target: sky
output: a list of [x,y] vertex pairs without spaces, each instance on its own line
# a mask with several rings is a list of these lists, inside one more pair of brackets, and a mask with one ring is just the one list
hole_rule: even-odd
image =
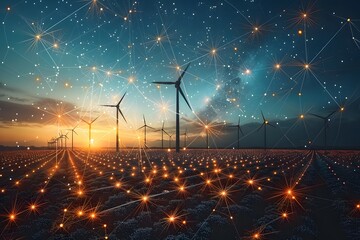
[[[237,147],[236,129],[228,126],[238,125],[239,117],[242,129],[241,147],[263,147],[262,111],[265,117],[274,127],[268,126],[268,147],[307,147],[311,145],[324,145],[323,121],[311,114],[325,116],[335,111],[328,120],[328,144],[337,147],[360,147],[358,123],[360,119],[360,17],[358,11],[360,4],[357,0],[343,1],[305,1],[227,0],[223,1],[167,0],[158,1],[146,0],[132,1],[86,0],[78,1],[12,0],[0,2],[1,29],[0,34],[0,145],[46,146],[50,139],[66,133],[75,126],[74,146],[81,147],[88,146],[88,127],[81,119],[88,121],[99,117],[92,125],[92,147],[115,147],[116,120],[115,109],[99,106],[106,104],[116,104],[125,93],[120,108],[126,120],[119,118],[120,147],[140,146],[143,141],[143,130],[137,130],[143,124],[143,115],[148,125],[156,129],[161,128],[163,123],[167,132],[175,139],[175,89],[173,85],[157,85],[153,81],[176,81],[186,66],[191,63],[183,77],[181,85],[192,109],[180,98],[181,135],[187,132],[187,144],[191,147],[206,147],[206,134],[208,130],[210,147]],[[149,130],[147,136],[148,146],[160,146],[161,133]],[[204,125],[210,126],[206,132]]]

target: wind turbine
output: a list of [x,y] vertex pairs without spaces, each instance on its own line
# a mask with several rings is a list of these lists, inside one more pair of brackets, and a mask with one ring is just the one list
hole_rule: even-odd
[[93,120],[89,122],[83,119],[80,119],[87,124],[88,124],[89,128],[89,148],[90,150],[91,142],[91,127],[94,122],[99,118],[99,116],[97,117]]
[[244,134],[241,128],[240,123],[240,118],[239,116],[238,123],[237,125],[231,125],[227,127],[233,128],[237,128],[237,149],[240,149],[240,131],[243,136]]
[[159,130],[156,131],[161,131],[162,143],[161,147],[162,145],[162,150],[164,147],[163,146],[163,142],[164,138],[163,137],[164,133],[169,136],[170,136],[164,129],[164,123],[163,121],[162,128]]
[[173,134],[169,135],[168,133],[169,139],[169,148],[170,150],[172,146],[171,142],[172,144],[172,138]]
[[[67,141],[68,137],[67,134],[69,133],[64,134],[66,135],[62,134],[62,131],[60,137],[62,139],[64,138],[65,140],[65,150],[67,147]],[[61,146],[62,144],[62,140],[61,141]]]
[[189,66],[190,66],[190,62],[185,69],[179,77],[177,81],[173,82],[152,82],[156,84],[175,85],[176,91],[176,152],[179,152],[180,150],[180,130],[179,111],[179,93],[180,93],[190,109],[192,110],[189,103],[186,98],[180,86],[181,85],[181,81]]
[[185,131],[183,135],[184,135],[184,148],[188,147],[187,146],[187,129],[185,129]]
[[276,128],[273,124],[269,123],[269,122],[264,116],[263,112],[261,110],[262,119],[263,117],[263,121],[262,125],[256,130],[259,131],[263,126],[264,128],[264,148],[266,151],[267,145],[267,137],[266,133],[267,134],[266,130],[267,126],[268,125],[274,128]]
[[324,121],[323,125],[324,123],[323,129],[324,127],[324,139],[325,149],[327,149],[327,128],[329,127],[328,122],[330,117],[335,113],[337,112],[335,111],[332,112],[326,116],[321,116],[316,114],[310,113],[308,114],[314,116],[323,120]]
[[74,134],[78,135],[75,130],[76,129],[78,125],[75,126],[75,127],[71,129],[67,129],[67,130],[71,131],[72,134],[71,135],[72,139],[71,137],[72,143],[72,151],[73,149],[73,134],[76,133]]
[[126,91],[120,100],[116,105],[102,105],[100,106],[109,107],[115,107],[116,109],[116,152],[119,152],[119,130],[118,126],[119,120],[119,113],[120,113],[126,123],[128,123],[127,122],[120,108],[120,104],[125,96],[126,95]]
[[148,147],[147,146],[146,141],[146,130],[147,128],[154,129],[154,128],[147,125],[146,122],[144,115],[143,116],[144,125],[137,129],[138,130],[142,129],[143,127],[144,129],[144,148]]

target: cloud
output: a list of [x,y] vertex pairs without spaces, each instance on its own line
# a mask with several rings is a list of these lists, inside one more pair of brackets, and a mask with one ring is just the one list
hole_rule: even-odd
[[0,100],[0,120],[2,127],[11,126],[15,124],[24,126],[30,124],[55,124],[58,120],[59,116],[68,119],[78,119],[77,110],[76,106],[71,103],[49,98],[37,98],[33,103],[29,104],[24,103],[10,100],[8,101]]

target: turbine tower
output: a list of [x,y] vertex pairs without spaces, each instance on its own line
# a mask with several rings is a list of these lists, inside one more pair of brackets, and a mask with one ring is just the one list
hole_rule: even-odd
[[189,103],[186,98],[185,95],[182,90],[180,84],[181,86],[181,81],[189,66],[190,66],[190,62],[186,67],[185,69],[179,77],[177,81],[173,82],[152,82],[156,84],[175,85],[176,91],[176,152],[179,152],[180,150],[180,130],[179,111],[179,93],[180,93],[190,109],[192,110]]
[[264,116],[263,112],[261,110],[262,119],[263,117],[263,121],[262,125],[256,130],[259,131],[263,126],[264,128],[264,148],[266,151],[267,147],[267,135],[266,135],[267,133],[266,128],[267,130],[267,125],[272,126],[270,127],[276,128],[273,124],[269,123],[269,122]]
[[146,132],[147,128],[154,129],[154,128],[147,125],[146,122],[144,114],[143,117],[144,125],[137,129],[138,130],[142,129],[143,127],[144,129],[144,148],[147,148],[146,139]]
[[321,119],[325,122],[323,122],[324,126],[323,125],[324,131],[324,141],[325,149],[327,149],[327,130],[329,126],[328,123],[330,117],[335,113],[337,112],[335,111],[332,112],[326,116],[324,116],[326,117],[315,114],[311,113],[308,114]]
[[163,139],[164,136],[164,133],[169,136],[170,136],[164,129],[164,123],[163,121],[162,128],[159,130],[155,130],[158,131],[156,132],[161,131],[162,145],[161,144],[163,150],[164,147],[163,144],[164,137]]
[[71,131],[72,135],[71,133],[72,146],[71,150],[73,150],[73,134],[76,133],[74,134],[78,135],[76,131],[75,130],[78,126],[77,124],[75,127],[71,129],[66,129],[70,131]]
[[240,132],[243,136],[244,134],[242,130],[240,124],[240,118],[239,116],[238,123],[237,125],[231,125],[227,127],[233,128],[237,128],[237,149],[240,149]]
[[120,113],[126,123],[128,123],[127,122],[120,108],[120,104],[125,96],[126,95],[126,91],[120,100],[116,105],[102,105],[100,106],[109,107],[115,107],[116,109],[116,152],[119,152],[119,129],[118,125],[119,121],[119,113]]
[[87,124],[88,124],[89,128],[89,141],[88,145],[90,150],[91,142],[91,127],[94,122],[99,118],[99,116],[94,119],[95,120],[89,121],[89,122],[83,119],[80,119]]

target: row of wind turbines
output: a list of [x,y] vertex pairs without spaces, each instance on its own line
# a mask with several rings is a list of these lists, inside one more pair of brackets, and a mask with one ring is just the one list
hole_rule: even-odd
[[[181,95],[189,108],[192,109],[181,87],[181,81],[190,65],[189,63],[176,81],[172,82],[153,82],[153,83],[162,85],[174,85],[176,90],[176,128],[175,137],[176,135],[175,146],[176,152],[180,152],[180,131],[179,96]],[[126,95],[126,91],[124,94],[116,105],[99,105],[105,107],[110,107],[115,108],[116,112],[116,151],[119,152],[119,113],[127,124],[127,121],[125,117],[120,108],[120,105]],[[164,121],[161,129],[157,130],[151,126],[147,125],[146,120],[143,114],[143,119],[144,125],[138,128],[137,130],[144,129],[144,147],[147,148],[147,141],[146,137],[147,133],[147,129],[151,129],[158,132],[161,131],[161,147],[164,148],[164,132],[169,138],[169,145],[171,148],[171,141],[172,135],[166,132],[164,128]],[[326,116],[322,116],[315,114],[311,113],[309,114],[313,116],[323,120],[324,138],[324,147],[327,148],[327,130],[329,126],[328,123],[331,116],[337,112],[335,110]],[[261,112],[263,122],[257,131],[264,129],[264,149],[267,149],[267,127],[269,126],[275,128],[277,127],[270,123],[265,117],[262,111]],[[48,143],[48,147],[53,147],[55,143],[56,147],[60,140],[60,147],[63,148],[63,138],[65,141],[65,149],[66,147],[66,141],[68,138],[68,133],[64,134],[60,132],[58,137],[52,138]],[[240,133],[244,135],[240,125],[240,116],[237,125],[230,125],[226,127],[237,129],[237,148],[240,149]],[[92,140],[91,135],[92,124],[99,118],[99,116],[94,119],[89,121],[82,119],[81,120],[87,124],[89,128],[89,140],[88,146],[90,150]],[[209,136],[208,127],[206,124],[206,148],[209,148]],[[74,128],[66,130],[71,131],[72,145],[73,150],[73,141],[74,133],[77,134],[75,130],[78,126],[77,124]],[[185,138],[185,143],[184,147],[187,147],[186,141],[187,135],[187,129],[184,134]]]

